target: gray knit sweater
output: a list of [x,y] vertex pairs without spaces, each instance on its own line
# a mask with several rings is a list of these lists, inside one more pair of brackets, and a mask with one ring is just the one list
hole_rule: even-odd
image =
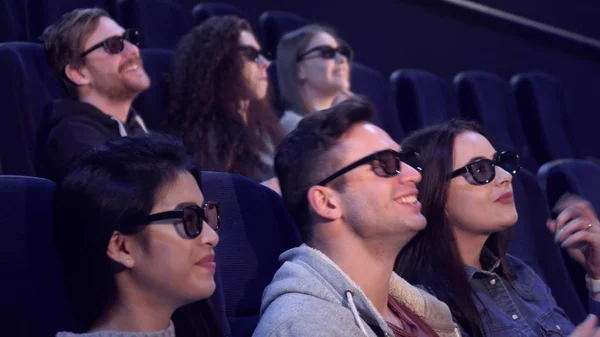
[[56,334],[56,337],[175,337],[175,331],[174,326],[172,322],[170,322],[168,327],[164,330],[153,332],[129,332],[109,331],[107,330],[103,331],[99,331],[81,334],[77,334],[68,332],[60,332]]

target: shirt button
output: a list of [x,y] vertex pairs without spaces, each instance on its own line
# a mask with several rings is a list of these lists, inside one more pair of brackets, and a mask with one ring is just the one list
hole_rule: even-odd
[[561,330],[561,327],[558,325],[556,325],[557,330]]
[[512,319],[515,320],[516,320],[520,317],[518,315],[514,314],[513,316],[512,314]]
[[490,282],[491,285],[495,285],[496,283],[496,279],[492,279]]

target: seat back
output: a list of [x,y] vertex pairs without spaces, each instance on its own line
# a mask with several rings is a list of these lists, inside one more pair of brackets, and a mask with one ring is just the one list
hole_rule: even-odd
[[568,158],[580,158],[571,130],[565,101],[564,88],[559,80],[545,73],[524,73],[513,76],[511,83],[516,99],[519,113],[532,151],[538,163],[546,163],[553,160]]
[[195,25],[199,25],[209,18],[213,16],[218,16],[233,15],[244,19],[254,25],[247,13],[237,7],[228,4],[222,3],[199,3],[193,7],[192,12],[193,21]]
[[220,241],[216,249],[216,258],[221,274],[226,312],[231,330],[233,336],[251,336],[259,320],[261,299],[264,289],[271,281],[273,276],[280,266],[278,258],[281,253],[301,244],[301,239],[291,218],[285,209],[282,199],[273,191],[245,177],[226,173],[202,172],[202,189],[206,200],[218,201],[222,203],[222,227],[219,233]]
[[292,31],[310,23],[310,20],[290,12],[280,11],[269,11],[262,13],[259,19],[259,23],[263,34],[264,48],[271,53],[272,57],[275,58],[278,44],[282,36],[288,32]]
[[402,126],[399,121],[394,105],[388,80],[378,71],[365,65],[355,62],[351,63],[351,90],[355,93],[368,98],[374,105],[376,113],[374,120],[376,124],[389,133],[392,138],[397,142],[401,142],[405,134]]
[[416,69],[399,69],[392,73],[390,79],[392,88],[392,92],[401,125],[407,133],[427,126],[444,122],[454,118],[459,117],[458,104],[454,89],[449,83],[435,75],[425,71]]
[[508,82],[494,74],[481,71],[469,71],[457,74],[454,80],[458,98],[461,116],[482,123],[498,144],[500,149],[509,149],[518,151],[521,156],[523,166],[532,172],[537,172],[539,165],[535,160],[529,148],[516,108],[516,104]]
[[4,107],[0,114],[0,159],[2,166],[1,172],[5,174],[35,175],[35,148],[38,129],[44,120],[46,109],[54,99],[67,96],[66,92],[53,75],[47,63],[42,45],[24,42],[0,43],[0,71],[3,75],[0,79],[0,99],[3,103]]
[[[548,169],[546,179],[546,194],[549,206],[552,206],[566,193],[576,194],[589,201],[594,208],[597,214],[600,214],[600,166],[594,163],[582,160],[570,160],[553,166]],[[587,304],[588,293],[584,283],[585,270],[577,263],[571,259],[566,260],[570,275],[577,289],[579,295],[582,301]]]
[[513,179],[513,189],[517,209],[519,216],[518,222],[512,227],[509,248],[509,252],[518,257],[534,269],[550,288],[553,296],[558,304],[573,322],[580,322],[585,318],[587,302],[579,301],[577,290],[569,274],[566,261],[562,251],[554,242],[554,235],[546,228],[546,221],[550,217],[550,213],[545,196],[537,182],[535,175],[524,169]]
[[174,1],[164,0],[118,0],[117,5],[117,15],[118,21],[123,27],[139,29],[141,36],[140,47],[145,48],[153,48],[174,49],[182,36],[192,28],[192,23],[191,14],[184,11],[182,6],[178,3]]
[[3,273],[0,279],[1,298],[4,307],[3,314],[4,329],[3,334],[16,337],[43,336],[53,336],[58,331],[72,331],[72,321],[69,313],[65,290],[61,279],[58,258],[54,248],[52,224],[52,202],[55,184],[47,180],[33,177],[11,176],[0,176],[0,225],[4,233],[0,237],[0,257]]

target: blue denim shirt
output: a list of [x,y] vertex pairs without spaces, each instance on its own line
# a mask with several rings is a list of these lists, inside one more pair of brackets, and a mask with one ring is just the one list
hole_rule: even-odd
[[[470,285],[474,292],[474,301],[482,320],[486,337],[513,336],[533,337],[542,336],[566,336],[574,329],[574,325],[567,317],[564,311],[558,307],[549,289],[541,278],[535,273],[533,269],[514,256],[507,255],[506,259],[513,273],[513,283],[496,273],[500,265],[500,260],[489,251],[484,249],[482,258],[483,266],[493,266],[486,271],[469,266],[465,266]],[[590,312],[599,315],[600,303],[590,300]],[[463,336],[468,336],[463,330]]]

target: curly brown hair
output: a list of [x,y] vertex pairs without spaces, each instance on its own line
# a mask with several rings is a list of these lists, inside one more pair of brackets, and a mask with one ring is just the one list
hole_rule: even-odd
[[239,49],[239,40],[241,31],[253,32],[247,21],[234,16],[221,16],[211,18],[193,29],[181,39],[176,50],[173,67],[168,79],[169,100],[164,124],[168,130],[182,138],[188,152],[196,157],[197,162],[205,170],[228,172],[244,175],[258,181],[267,179],[273,176],[273,167],[260,158],[266,154],[272,158],[275,146],[281,141],[283,132],[271,108],[270,95],[262,100],[251,100],[248,108],[246,122],[241,115],[242,101],[251,97],[250,89],[242,71],[245,61]]

